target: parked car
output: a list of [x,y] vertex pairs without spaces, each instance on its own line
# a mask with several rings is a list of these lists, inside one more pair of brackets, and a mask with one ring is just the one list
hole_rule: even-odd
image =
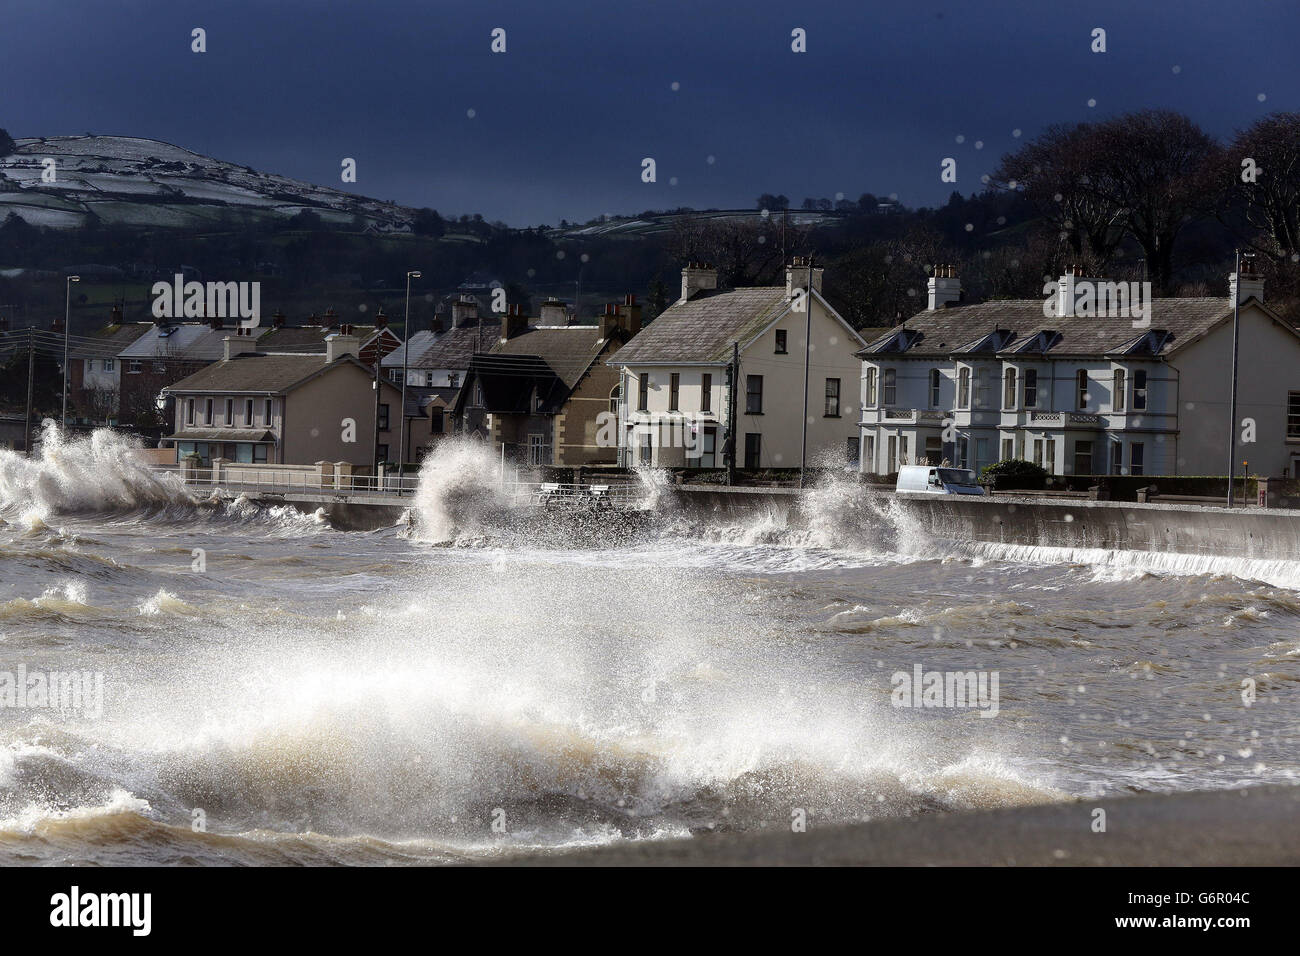
[[897,478],[896,491],[915,493],[961,495],[984,495],[986,491],[978,484],[975,474],[971,470],[921,465],[905,465],[900,467]]

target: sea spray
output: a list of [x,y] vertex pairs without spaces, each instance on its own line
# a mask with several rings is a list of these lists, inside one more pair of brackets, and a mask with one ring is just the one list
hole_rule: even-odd
[[509,507],[509,502],[502,486],[502,462],[484,442],[466,438],[456,438],[441,441],[426,458],[420,472],[415,504],[418,526],[417,537],[434,542],[454,542],[459,536],[479,533],[491,515]]
[[179,503],[192,504],[195,500],[176,476],[152,470],[140,455],[141,441],[107,429],[96,429],[89,438],[69,438],[51,420],[43,424],[39,458],[28,458],[17,452],[0,450],[0,511],[23,516],[28,525],[56,513],[95,512],[166,506]]

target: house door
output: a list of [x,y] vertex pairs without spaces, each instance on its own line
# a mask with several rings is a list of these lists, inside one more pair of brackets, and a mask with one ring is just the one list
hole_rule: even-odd
[[717,427],[704,427],[701,435],[699,467],[704,468],[717,468],[716,459]]
[[761,450],[761,433],[746,433],[745,440],[745,448],[744,469],[756,469],[760,468]]

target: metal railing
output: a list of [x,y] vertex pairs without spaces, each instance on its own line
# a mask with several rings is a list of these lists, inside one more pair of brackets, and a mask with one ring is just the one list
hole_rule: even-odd
[[173,475],[187,486],[238,493],[279,494],[298,492],[345,495],[362,494],[373,496],[407,497],[413,495],[419,484],[419,476],[382,475],[378,480],[372,475],[350,475],[322,474],[317,469],[301,470],[268,466],[265,470],[235,465],[218,471],[215,477],[211,468],[170,465],[153,465],[150,470]]
[[504,495],[515,508],[521,505],[537,505],[545,507],[614,508],[624,509],[640,505],[645,497],[644,489],[638,484],[624,483],[597,483],[589,484],[550,482],[515,482],[506,482],[502,487]]

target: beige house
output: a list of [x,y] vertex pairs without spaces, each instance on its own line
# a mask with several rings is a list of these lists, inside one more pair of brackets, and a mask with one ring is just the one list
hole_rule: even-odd
[[621,305],[609,304],[595,326],[566,321],[562,304],[552,301],[545,304],[538,324],[533,325],[516,305],[502,318],[499,337],[488,351],[473,354],[455,409],[463,432],[472,434],[476,418],[495,448],[504,448],[507,456],[520,463],[569,467],[615,465],[618,451],[616,414],[611,403],[617,399],[620,375],[607,361],[640,329],[640,308],[630,294]]
[[178,462],[196,454],[204,467],[219,457],[235,463],[255,463],[308,465],[323,461],[348,463],[367,470],[396,452],[396,414],[401,398],[399,387],[380,379],[377,403],[375,373],[356,357],[360,342],[356,336],[336,334],[328,337],[324,354],[258,353],[255,338],[239,335],[225,337],[225,358],[166,388],[163,393],[176,400],[175,431],[167,438],[174,443]]
[[822,270],[797,257],[787,269],[785,286],[717,290],[717,270],[695,263],[682,270],[682,297],[639,333],[609,361],[623,373],[617,404],[621,464],[713,468],[726,467],[734,427],[735,466],[749,469],[823,466],[856,463],[858,446],[857,390],[862,364],[855,354],[866,343],[821,295]]

